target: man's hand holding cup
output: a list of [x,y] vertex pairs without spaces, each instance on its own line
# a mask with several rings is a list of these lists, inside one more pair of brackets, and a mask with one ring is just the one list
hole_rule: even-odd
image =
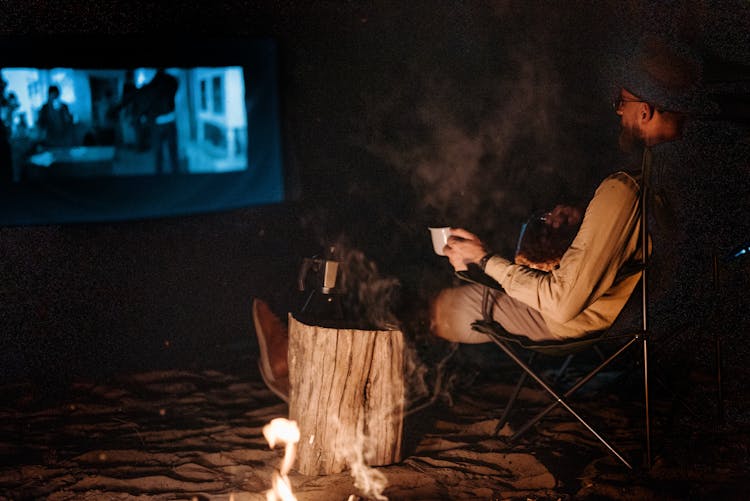
[[451,228],[450,235],[447,240],[447,244],[444,248],[443,251],[456,271],[465,271],[470,263],[478,264],[484,256],[488,254],[488,250],[482,241],[474,234],[460,228]]

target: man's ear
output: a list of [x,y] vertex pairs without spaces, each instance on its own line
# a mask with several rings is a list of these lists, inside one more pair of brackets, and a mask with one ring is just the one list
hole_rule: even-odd
[[643,123],[650,121],[653,117],[654,109],[649,103],[643,102],[639,103],[638,116],[639,121]]

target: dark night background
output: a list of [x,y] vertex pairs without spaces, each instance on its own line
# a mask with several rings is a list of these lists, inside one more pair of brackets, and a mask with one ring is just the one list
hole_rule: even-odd
[[567,2],[417,1],[357,2],[226,1],[148,2],[137,0],[105,2],[4,1],[0,36],[86,34],[99,35],[271,35],[279,40],[285,158],[296,187],[293,199],[284,204],[183,217],[112,223],[0,228],[0,378],[35,382],[41,394],[56,394],[77,377],[104,378],[119,371],[158,367],[200,367],[227,362],[244,349],[255,371],[250,306],[252,296],[266,297],[281,311],[292,307],[298,261],[342,237],[376,264],[383,277],[396,277],[401,284],[401,302],[393,307],[410,312],[438,286],[450,283],[448,264],[432,254],[425,227],[438,220],[472,229],[506,254],[512,250],[519,226],[531,211],[566,200],[588,197],[602,176],[633,160],[617,152],[617,120],[611,109],[612,87],[608,72],[614,56],[651,31],[682,36],[711,53],[736,62],[750,62],[750,8],[746,2],[658,2],[612,1]]

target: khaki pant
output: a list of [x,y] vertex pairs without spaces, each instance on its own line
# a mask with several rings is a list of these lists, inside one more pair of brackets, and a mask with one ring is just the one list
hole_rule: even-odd
[[[432,333],[449,341],[473,344],[491,342],[487,335],[472,330],[471,326],[472,322],[483,319],[482,303],[483,286],[471,284],[443,290],[438,296],[432,306]],[[492,316],[506,331],[512,334],[525,336],[533,340],[554,339],[554,335],[550,333],[541,314],[537,311],[499,291],[492,290],[490,298],[492,305]]]

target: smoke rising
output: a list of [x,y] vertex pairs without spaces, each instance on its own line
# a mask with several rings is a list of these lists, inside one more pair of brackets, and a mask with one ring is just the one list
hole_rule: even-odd
[[348,316],[362,326],[382,330],[398,329],[400,324],[394,312],[399,300],[400,282],[396,277],[381,275],[375,262],[367,258],[364,252],[350,247],[340,240],[336,247],[340,262],[341,275],[340,280],[341,291],[344,296],[344,307]]
[[[580,183],[581,173],[563,171],[562,164],[570,162],[571,152],[558,119],[565,102],[559,70],[550,55],[531,50],[508,55],[501,68],[491,68],[470,83],[452,75],[423,77],[418,83],[420,68],[415,65],[411,72],[413,78],[403,78],[403,85],[420,87],[420,93],[409,89],[397,90],[390,95],[379,95],[371,107],[376,118],[363,144],[366,149],[395,167],[411,185],[418,198],[417,208],[437,221],[430,223],[464,227],[484,237],[496,237],[502,250],[511,248],[520,222],[534,209],[543,208],[569,196]],[[406,99],[412,99],[413,116],[406,120],[395,112],[408,106]],[[510,72],[492,73],[498,71],[509,68]]]
[[[380,501],[387,501],[388,497],[382,494],[388,483],[387,478],[383,472],[369,466],[368,463],[372,460],[373,452],[373,446],[372,439],[363,432],[358,423],[354,440],[347,434],[337,436],[336,450],[342,453],[350,469],[350,473],[354,481],[354,486],[369,499],[374,499]],[[337,416],[330,416],[331,420],[338,421]]]
[[381,501],[386,501],[388,498],[382,494],[383,490],[387,487],[388,483],[385,474],[378,470],[371,467],[367,466],[368,452],[371,446],[367,438],[359,430],[354,443],[347,445],[348,449],[347,460],[351,470],[351,474],[354,479],[354,486],[369,498]]
[[413,343],[415,338],[430,336],[429,332],[421,332],[428,323],[420,322],[413,317],[416,312],[409,312],[409,318],[399,318],[398,311],[401,304],[402,284],[398,278],[381,273],[376,263],[367,257],[363,251],[350,246],[343,236],[334,245],[340,264],[340,273],[338,285],[343,296],[346,315],[351,322],[364,329],[393,330],[400,330],[405,333],[404,362],[404,373],[407,414],[413,414],[433,404],[440,398],[450,399],[453,383],[446,371],[446,364],[456,350],[456,345],[450,347],[448,353],[440,356],[440,360],[433,366],[425,363]]

